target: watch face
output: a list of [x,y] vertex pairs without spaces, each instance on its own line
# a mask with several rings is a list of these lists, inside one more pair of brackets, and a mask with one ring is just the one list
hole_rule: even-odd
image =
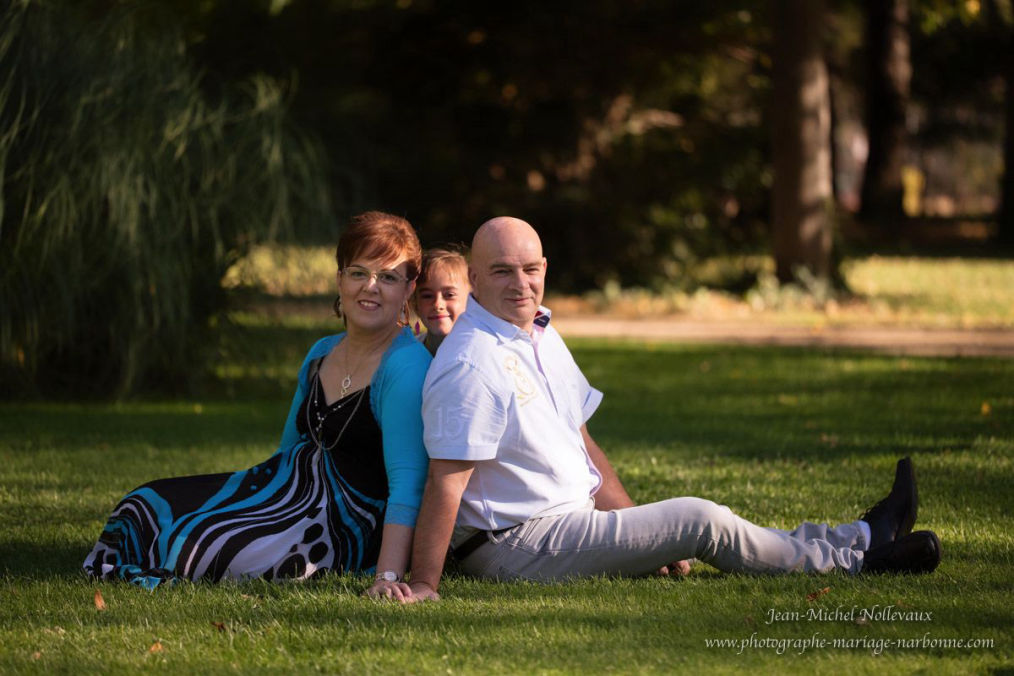
[[385,571],[378,574],[377,577],[378,579],[390,582],[396,582],[399,578],[398,574],[392,571]]

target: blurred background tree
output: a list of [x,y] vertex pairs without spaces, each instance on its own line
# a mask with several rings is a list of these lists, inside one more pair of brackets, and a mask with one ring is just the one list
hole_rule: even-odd
[[[717,278],[701,272],[715,256],[774,253],[782,282],[835,279],[844,244],[897,248],[958,223],[979,234],[1008,236],[1011,206],[1002,152],[1011,68],[1011,0],[827,0],[819,4],[781,0],[675,3],[664,0],[572,0],[495,4],[450,0],[166,0],[141,5],[123,0],[16,0],[4,10],[0,52],[5,80],[0,92],[0,159],[3,169],[1,340],[5,381],[59,388],[61,375],[88,363],[88,381],[121,394],[149,382],[186,383],[180,364],[200,364],[201,335],[222,315],[222,271],[253,242],[280,234],[300,243],[332,245],[348,215],[378,207],[408,216],[426,243],[469,239],[476,226],[491,215],[511,213],[538,226],[551,261],[552,288],[566,293],[618,286],[691,291],[705,282],[742,292],[758,282],[757,255]],[[808,65],[820,73],[815,107],[802,109],[798,76]]]
[[868,141],[868,153],[862,187],[861,207],[863,218],[877,221],[888,227],[903,217],[903,193],[902,172],[907,160],[907,119],[912,71],[909,32],[909,0],[865,0],[866,74],[865,99],[865,118]]
[[791,282],[804,275],[827,280],[832,277],[832,231],[833,219],[830,86],[824,47],[826,36],[826,10],[824,0],[778,0],[773,18],[775,39],[773,76],[774,86],[771,118],[774,176],[772,213],[773,247],[777,278],[782,282]]

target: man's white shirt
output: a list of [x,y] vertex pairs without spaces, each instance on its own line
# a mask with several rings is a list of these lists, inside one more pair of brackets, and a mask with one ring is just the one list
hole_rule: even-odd
[[555,329],[548,325],[550,311],[541,307],[534,336],[488,312],[473,298],[441,345],[429,369],[423,389],[424,442],[431,459],[475,460],[475,469],[464,492],[456,525],[490,531],[513,526],[534,517],[565,513],[584,506],[601,483],[601,477],[588,456],[580,429],[602,401],[602,393],[591,387]]

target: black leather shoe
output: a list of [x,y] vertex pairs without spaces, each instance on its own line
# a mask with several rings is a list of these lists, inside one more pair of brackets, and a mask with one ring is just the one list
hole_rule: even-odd
[[870,550],[910,534],[917,518],[918,500],[916,482],[910,458],[906,457],[897,462],[894,484],[890,493],[863,514],[860,519],[868,523],[871,531]]
[[912,574],[929,573],[936,569],[941,559],[942,547],[936,534],[931,531],[918,531],[866,551],[861,573],[908,573]]

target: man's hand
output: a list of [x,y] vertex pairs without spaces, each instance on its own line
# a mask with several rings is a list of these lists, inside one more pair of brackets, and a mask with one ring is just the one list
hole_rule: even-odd
[[392,582],[384,580],[376,580],[363,594],[369,598],[382,600],[387,599],[393,600],[403,604],[413,603],[418,600],[414,595],[412,590],[408,584],[403,582]]
[[419,582],[410,583],[411,591],[414,597],[414,601],[437,601],[441,598],[434,588],[427,583],[419,581]]
[[667,566],[664,566],[655,573],[660,576],[683,576],[688,574],[692,563],[688,560],[684,560],[671,563]]

